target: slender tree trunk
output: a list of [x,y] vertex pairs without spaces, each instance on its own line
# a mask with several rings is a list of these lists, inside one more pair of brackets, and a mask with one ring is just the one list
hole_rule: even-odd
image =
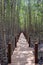
[[6,42],[6,35],[4,31],[5,29],[5,23],[4,25],[5,21],[5,4],[4,0],[0,1],[2,2],[1,5],[2,7],[1,12],[2,10],[1,15],[1,19],[2,25],[1,32],[2,44],[2,50],[1,61],[1,65],[7,65],[7,51],[6,53],[7,48],[6,45],[7,47]]
[[31,32],[31,0],[28,0],[29,3],[28,4],[29,16],[29,32]]

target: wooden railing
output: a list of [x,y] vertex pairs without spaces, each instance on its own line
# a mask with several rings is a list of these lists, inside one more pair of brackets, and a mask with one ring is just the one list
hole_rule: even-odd
[[[8,59],[8,63],[11,63],[11,58],[12,52],[11,54],[12,50],[11,45],[12,45],[11,41],[9,41],[8,46],[8,55],[7,53]],[[20,35],[16,35],[18,36],[15,36],[15,43],[14,41],[15,45],[15,47],[14,50],[17,46],[17,43]]]

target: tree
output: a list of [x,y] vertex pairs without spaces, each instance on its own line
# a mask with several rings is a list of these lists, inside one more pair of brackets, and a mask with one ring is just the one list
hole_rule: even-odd
[[31,0],[28,0],[28,5],[29,17],[29,32],[31,32]]

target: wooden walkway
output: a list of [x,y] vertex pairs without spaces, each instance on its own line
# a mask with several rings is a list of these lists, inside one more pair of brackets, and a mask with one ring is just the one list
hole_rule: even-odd
[[34,57],[33,50],[32,48],[29,48],[29,45],[24,36],[22,32],[20,36],[20,37],[17,43],[17,48],[15,48],[15,49],[12,56],[11,62],[12,63],[7,65],[35,65]]

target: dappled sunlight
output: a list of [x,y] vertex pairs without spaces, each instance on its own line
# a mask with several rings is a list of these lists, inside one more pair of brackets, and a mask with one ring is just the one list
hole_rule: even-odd
[[33,55],[32,58],[30,55],[30,58],[27,58],[27,61],[32,60],[34,59]]

